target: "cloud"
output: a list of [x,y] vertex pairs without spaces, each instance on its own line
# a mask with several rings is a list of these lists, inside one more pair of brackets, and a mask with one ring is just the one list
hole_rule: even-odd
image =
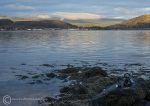
[[149,8],[150,2],[147,0],[125,0],[127,1],[121,0],[86,0],[86,3],[85,1],[77,0],[0,0],[0,14],[5,16],[14,16],[33,17],[33,16],[46,19],[47,18],[52,16],[56,17],[58,16],[62,18],[75,19],[86,19],[105,18],[115,18],[113,17],[120,18],[124,18],[126,19],[145,14],[150,14],[150,6]]
[[51,14],[57,17],[68,19],[76,20],[77,19],[96,19],[100,18],[100,15],[88,13],[79,13],[65,12],[58,12]]
[[18,10],[31,10],[35,9],[31,6],[24,5],[12,4],[7,4],[9,5],[5,5],[4,7],[9,9]]
[[124,19],[126,17],[120,16],[116,16],[112,18],[116,19]]
[[146,8],[142,8],[141,10],[146,12],[150,12],[150,7],[144,7]]
[[130,9],[123,7],[118,7],[114,8],[114,12],[115,11],[119,13],[126,14],[131,14],[132,11]]
[[114,18],[119,18],[117,17],[121,18],[125,18],[126,19],[135,17],[140,15],[149,14],[150,12],[150,8],[148,7],[143,7],[139,8],[135,7],[137,8],[133,8],[129,7],[131,8],[127,7],[115,7],[114,10],[114,14],[115,14]]
[[42,19],[47,19],[52,18],[48,15],[39,15],[35,17]]

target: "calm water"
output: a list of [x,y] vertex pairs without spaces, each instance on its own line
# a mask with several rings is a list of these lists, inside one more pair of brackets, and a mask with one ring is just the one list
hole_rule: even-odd
[[[144,68],[148,73],[150,70],[150,31],[79,31],[57,30],[54,31],[20,31],[0,32],[0,92],[0,97],[7,94],[11,95],[15,97],[25,97],[23,96],[32,97],[36,97],[48,95],[52,94],[57,92],[56,87],[62,82],[56,79],[52,81],[47,85],[36,85],[32,86],[20,81],[17,81],[14,73],[25,73],[28,71],[32,71],[41,72],[51,70],[48,68],[38,66],[45,63],[52,64],[58,66],[68,64],[73,64],[78,65],[87,63],[91,64],[106,63],[115,67],[116,68],[123,68],[129,64],[143,64],[140,68]],[[137,71],[141,70],[138,67]],[[23,63],[27,65],[22,66]],[[132,66],[132,71],[134,68]],[[20,105],[24,106],[23,104]]]

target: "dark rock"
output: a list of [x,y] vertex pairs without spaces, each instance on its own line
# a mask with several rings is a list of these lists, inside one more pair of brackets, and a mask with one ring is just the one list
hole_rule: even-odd
[[[56,99],[51,97],[45,97],[44,100],[41,100],[37,102],[43,106],[79,106],[80,105],[76,105],[75,101],[72,101],[72,102],[67,99],[62,99],[64,100],[60,99]],[[46,105],[44,105],[44,104],[45,104]]]
[[132,85],[132,84],[131,80],[127,79],[125,79],[124,82],[123,86],[126,87],[131,87]]
[[30,82],[27,84],[31,84],[32,85],[36,83],[34,82]]
[[70,91],[71,89],[71,88],[67,86],[68,87],[62,87],[64,88],[60,89],[60,93],[66,93]]
[[139,86],[141,86],[146,95],[145,98],[146,100],[150,101],[150,80],[146,80],[140,79],[137,81],[139,82]]
[[46,102],[55,102],[57,99],[50,97],[45,97],[44,100]]
[[71,67],[73,68],[68,68],[58,71],[59,73],[59,77],[61,78],[65,78],[69,77],[70,80],[86,80],[88,78],[98,76],[102,77],[106,77],[107,75],[106,71],[99,67],[91,67],[93,68],[89,67],[84,68],[86,67]]
[[[54,106],[54,104],[56,103],[57,99],[51,97],[45,97],[43,100],[40,100],[38,101],[39,104],[50,104],[48,106]],[[44,105],[44,106],[46,106]],[[42,105],[43,106],[43,105]]]
[[82,85],[78,84],[76,84],[72,86],[63,87],[65,88],[60,89],[60,93],[68,93],[76,95],[79,94],[88,94],[88,90]]
[[142,66],[142,64],[140,63],[135,63],[131,64],[125,64],[125,66]]
[[150,90],[148,90],[148,93],[147,91],[145,99],[148,101],[150,101]]
[[35,79],[37,78],[44,77],[44,74],[38,74],[40,75],[35,75],[31,77]]
[[68,64],[67,67],[69,68],[73,68],[75,66]]
[[40,80],[36,80],[35,83],[38,84],[42,84],[44,82]]
[[127,73],[127,70],[125,69],[113,69],[110,71],[117,72],[122,72],[126,71]]
[[41,80],[32,80],[34,81],[27,83],[30,84],[42,84],[44,82]]
[[136,87],[134,88],[129,88],[131,87],[123,89],[122,89],[112,92],[105,96],[92,101],[91,104],[91,106],[98,106],[96,105],[105,106],[146,106],[144,105],[148,102],[145,101],[150,101],[150,81],[146,81],[142,79],[137,79],[136,82]]
[[40,66],[52,67],[54,67],[54,65],[48,64],[43,64]]
[[72,68],[68,67],[70,68],[62,69],[60,72],[64,74],[76,73],[79,72],[77,71],[81,69],[78,67],[70,67]]
[[92,68],[87,68],[83,69],[86,70],[84,73],[83,77],[88,78],[95,76],[99,76],[106,77],[107,75],[106,71],[99,67],[94,67]]
[[56,75],[53,73],[46,73],[46,76],[49,78],[53,78],[57,76],[58,75]]
[[69,103],[71,102],[63,101],[65,102],[58,102],[57,106],[73,106]]
[[23,80],[29,78],[28,76],[22,75],[15,75],[21,80]]
[[80,70],[82,69],[78,67],[73,67],[64,69],[58,71],[59,75],[58,78],[61,79],[65,79],[69,77],[72,79],[78,79],[79,78],[78,73],[79,69]]
[[27,65],[24,63],[20,64],[23,65]]
[[104,89],[109,86],[113,84],[114,82],[115,84],[116,79],[114,78],[107,77],[103,77],[95,76],[97,77],[92,77],[87,79],[86,82],[88,91],[91,96],[97,95],[99,93],[103,91],[103,89]]
[[138,94],[136,94],[133,90],[129,89],[125,89],[125,90],[113,92],[106,96],[102,98],[100,98],[96,100],[92,101],[92,106],[98,106],[96,105],[105,106],[139,106],[140,103],[140,106],[144,106],[145,105],[140,102],[142,102]]

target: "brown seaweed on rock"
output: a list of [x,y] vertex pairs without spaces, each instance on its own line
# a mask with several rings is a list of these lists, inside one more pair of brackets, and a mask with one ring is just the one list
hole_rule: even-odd
[[[70,79],[76,79],[76,82],[72,83],[71,84],[60,89],[60,92],[59,99],[55,99],[55,102],[48,101],[46,102],[50,105],[47,106],[146,106],[147,102],[150,101],[150,81],[148,81],[141,79],[135,79],[136,83],[137,83],[135,89],[129,88],[125,88],[116,90],[103,97],[97,98],[97,99],[93,101],[92,97],[93,97],[100,93],[104,89],[108,86],[114,83],[115,83],[117,78],[115,77],[108,76],[104,74],[100,74],[99,72],[95,71],[98,74],[92,74],[92,72],[95,72],[90,70],[94,69],[99,69],[97,68],[83,68],[79,70],[78,69],[74,69],[70,70],[70,68],[62,71],[64,73],[59,72],[63,75],[70,76]],[[83,71],[81,72],[79,74],[79,71]],[[87,73],[88,71],[88,75]]]
[[114,83],[115,79],[116,78],[110,77],[108,77],[107,72],[101,68],[99,67],[69,67],[65,69],[63,69],[58,71],[58,76],[61,78],[67,78],[71,81],[72,80],[76,82],[72,82],[70,85],[62,87],[60,90],[60,92],[59,99],[55,99],[55,102],[51,102],[51,100],[48,102],[46,103],[49,103],[49,106],[88,106],[89,104],[89,102],[92,96],[95,95],[101,91],[102,91],[102,89],[111,84]]
[[107,75],[107,74],[106,70],[104,70],[100,67],[70,67],[72,68],[67,68],[59,71],[58,74],[59,72],[59,77],[65,78],[69,77],[70,80],[82,80],[82,81],[89,78],[97,76],[102,77],[106,77]]

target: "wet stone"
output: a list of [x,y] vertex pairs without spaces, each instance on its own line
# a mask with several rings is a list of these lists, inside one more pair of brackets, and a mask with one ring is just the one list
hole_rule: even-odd
[[101,92],[106,90],[106,88],[116,83],[118,79],[118,77],[114,76],[110,76],[108,75],[106,70],[105,70],[100,67],[76,67],[70,66],[65,69],[63,69],[56,71],[42,74],[29,75],[29,77],[25,75],[18,75],[16,76],[20,79],[24,79],[31,78],[31,80],[30,84],[43,84],[47,83],[50,79],[54,78],[58,78],[63,80],[65,81],[72,82],[74,82],[70,84],[65,86],[60,89],[60,92],[59,99],[54,98],[50,97],[46,97],[44,100],[39,102],[39,104],[41,104],[45,106],[44,104],[46,104],[46,106],[146,106],[144,105],[148,103],[145,101],[150,101],[150,81],[141,79],[137,78],[139,77],[134,77],[136,84],[135,88],[132,88],[132,87],[128,85],[124,88],[120,88],[102,97],[98,98],[94,100],[90,99],[96,96],[101,93]]
[[61,73],[68,74],[73,73],[77,73],[80,68],[78,67],[73,67],[71,68],[62,69],[60,72]]
[[41,77],[40,75],[36,75],[32,76],[33,80],[34,79]]
[[68,86],[61,89],[60,88],[60,93],[64,93],[77,94],[88,94],[88,91],[84,86],[80,85],[74,85],[72,86]]
[[28,65],[26,63],[22,63],[21,65]]
[[24,80],[30,77],[23,75],[15,75],[17,76],[19,80]]
[[52,73],[46,73],[46,76],[49,78],[53,78],[57,76],[56,74]]
[[88,70],[84,72],[86,73],[84,73],[83,77],[87,78],[95,76],[103,76],[103,77],[107,76],[107,75],[106,71],[99,67],[95,67],[91,68],[85,68],[84,70]]
[[101,68],[99,67],[71,67],[73,68],[68,68],[58,71],[60,79],[61,78],[68,78],[68,76],[70,80],[86,80],[88,78],[97,76],[102,77],[106,77],[107,76],[107,72]]
[[134,93],[132,90],[122,90],[124,91],[119,91],[111,93],[108,95],[102,98],[100,98],[96,100],[92,101],[92,105],[90,106],[97,106],[95,105],[106,106],[137,106],[133,104],[138,104],[135,102],[139,100],[137,95],[135,94]]
[[51,67],[54,67],[54,65],[48,64],[43,64],[39,66]]

